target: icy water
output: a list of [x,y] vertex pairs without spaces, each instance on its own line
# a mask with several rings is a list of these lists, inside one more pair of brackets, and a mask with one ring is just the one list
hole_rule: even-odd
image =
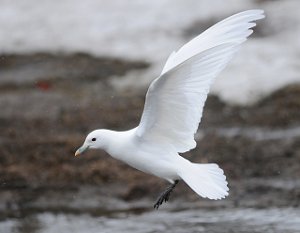
[[119,213],[109,216],[94,216],[87,214],[68,214],[60,213],[56,214],[50,213],[41,213],[21,219],[12,219],[4,222],[0,222],[0,232],[27,233],[90,233],[122,232],[124,233],[143,232],[147,233],[154,232],[180,233],[187,232],[191,233],[195,232],[207,232],[222,233],[226,232],[237,233],[254,233],[258,232],[271,233],[295,233],[300,231],[300,210],[295,208],[278,208],[262,209],[241,208],[237,209],[218,209],[214,210],[200,209],[194,209],[149,211],[137,214],[131,211]]

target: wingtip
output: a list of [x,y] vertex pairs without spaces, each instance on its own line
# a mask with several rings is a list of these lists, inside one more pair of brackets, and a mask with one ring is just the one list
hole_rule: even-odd
[[258,15],[257,16],[255,20],[257,20],[265,18],[265,11],[261,9],[255,9],[251,10],[245,11],[248,12],[254,15]]

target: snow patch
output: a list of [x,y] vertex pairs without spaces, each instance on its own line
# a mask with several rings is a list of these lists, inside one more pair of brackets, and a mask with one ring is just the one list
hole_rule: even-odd
[[262,34],[262,37],[254,37],[248,40],[230,65],[225,69],[212,87],[212,93],[229,103],[244,105],[250,104],[278,89],[289,84],[300,82],[300,62],[298,58],[300,53],[300,44],[298,39],[300,35],[300,18],[299,14],[300,2],[295,0],[258,2],[260,1],[220,0],[201,1],[197,0],[163,0],[159,1],[119,0],[112,1],[108,0],[63,0],[59,1],[47,0],[42,1],[30,0],[2,0],[0,11],[0,53],[9,53],[60,52],[68,53],[77,52],[85,52],[97,56],[107,56],[133,60],[138,59],[145,60],[153,64],[144,74],[140,72],[129,74],[119,84],[116,79],[111,82],[118,88],[146,88],[150,81],[158,76],[169,54],[187,42],[182,32],[195,23],[201,21],[205,22],[212,18],[222,18],[246,9],[260,8],[265,10],[267,18],[258,22],[257,35]]

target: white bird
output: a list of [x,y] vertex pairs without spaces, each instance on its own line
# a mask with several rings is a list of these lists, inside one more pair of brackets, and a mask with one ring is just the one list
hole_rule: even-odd
[[169,181],[171,185],[160,195],[153,208],[158,208],[164,201],[168,201],[170,194],[180,179],[182,180],[201,197],[215,200],[225,198],[228,194],[227,181],[223,171],[216,163],[204,164],[193,163],[179,155],[196,147],[194,137],[201,119],[204,105],[211,85],[216,77],[226,66],[240,46],[253,31],[249,29],[256,25],[253,21],[264,18],[264,12],[260,10],[249,10],[231,16],[212,26],[170,55],[159,77],[152,82],[147,92],[144,109],[140,123],[137,127],[127,131],[115,131],[103,129],[95,130],[88,134],[82,146],[76,151],[75,155],[81,154],[88,149],[102,149],[115,158],[122,161],[135,168],[146,173],[151,174]]

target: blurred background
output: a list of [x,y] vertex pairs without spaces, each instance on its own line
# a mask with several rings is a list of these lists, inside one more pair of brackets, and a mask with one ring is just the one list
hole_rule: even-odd
[[[294,233],[300,231],[300,59],[300,0],[160,0],[154,1],[126,0],[55,0],[0,0],[0,225],[0,233],[41,233],[152,232],[215,232],[248,233],[259,232]],[[143,108],[145,93],[150,82],[159,75],[169,54],[216,22],[237,12],[255,8],[265,9],[266,19],[259,21],[250,39],[246,42],[230,64],[217,79],[208,98],[200,127],[196,136],[199,147],[183,156],[195,162],[216,162],[223,168],[228,179],[230,188],[230,196],[223,201],[212,201],[200,198],[182,182],[176,187],[169,202],[156,211],[152,207],[158,195],[168,185],[164,181],[137,171],[111,158],[103,151],[90,151],[80,157],[74,157],[74,152],[82,143],[87,133],[96,128],[109,128],[117,130],[126,130],[138,124]]]

